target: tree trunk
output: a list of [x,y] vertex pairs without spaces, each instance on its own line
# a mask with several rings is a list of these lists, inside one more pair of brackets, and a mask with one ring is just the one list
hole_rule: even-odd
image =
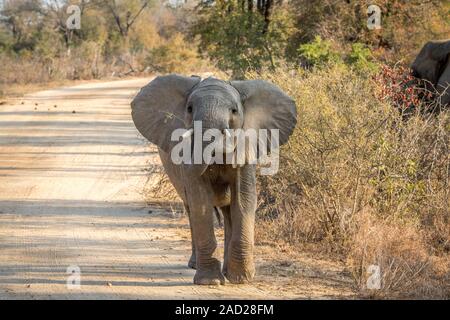
[[265,2],[264,11],[263,16],[264,14],[264,22],[263,34],[265,34],[268,30],[271,20],[271,15],[273,7],[273,0],[266,0]]

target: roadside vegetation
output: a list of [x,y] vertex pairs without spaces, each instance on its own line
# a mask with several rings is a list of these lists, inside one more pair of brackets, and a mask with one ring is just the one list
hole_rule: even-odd
[[[259,192],[257,242],[289,245],[294,250],[304,250],[344,261],[354,280],[355,290],[363,296],[388,298],[397,297],[449,298],[450,291],[450,112],[437,103],[433,92],[426,91],[421,83],[410,75],[408,67],[424,43],[432,39],[450,39],[450,3],[438,0],[322,1],[221,0],[198,2],[175,8],[165,5],[160,1],[122,0],[74,1],[82,7],[80,31],[65,28],[65,1],[14,0],[0,3],[0,92],[9,86],[69,79],[91,79],[175,72],[189,75],[206,71],[219,72],[222,77],[267,79],[277,84],[295,98],[298,108],[298,125],[288,144],[283,147],[279,174],[259,178]],[[367,7],[375,2],[381,9],[381,29],[367,29]],[[372,266],[379,266],[382,278],[380,291],[366,288]]]
[[[263,73],[263,77],[269,79],[287,91],[297,101],[299,117],[297,126],[288,144],[283,147],[279,173],[274,176],[260,176],[258,220],[258,239],[265,241],[286,242],[298,248],[303,248],[321,254],[336,253],[345,261],[355,281],[355,288],[365,295],[387,296],[445,297],[449,295],[450,209],[450,114],[448,110],[437,113],[426,112],[427,104],[416,97],[416,107],[411,112],[409,103],[394,108],[397,86],[401,84],[401,79],[385,85],[384,79],[367,72],[362,73],[344,64],[333,64],[320,68],[315,68],[309,71],[289,69]],[[371,265],[380,266],[382,285],[381,290],[367,290],[366,285]]]

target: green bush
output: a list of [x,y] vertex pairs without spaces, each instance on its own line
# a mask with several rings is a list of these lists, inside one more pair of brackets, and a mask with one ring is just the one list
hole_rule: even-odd
[[327,40],[323,40],[320,36],[316,36],[312,42],[300,45],[297,51],[303,63],[309,66],[323,66],[329,64],[345,63],[353,67],[355,70],[363,72],[373,72],[377,71],[377,65],[374,61],[373,55],[370,49],[362,43],[356,43],[352,44],[350,52],[337,53],[339,52],[334,49],[331,41]]
[[336,62],[340,60],[339,54],[333,50],[331,42],[327,40],[323,40],[320,36],[316,36],[313,42],[300,45],[298,52],[301,58],[303,58],[308,65],[322,65],[327,63]]
[[204,5],[194,26],[191,31],[200,38],[200,51],[206,53],[217,63],[219,69],[232,72],[234,78],[240,78],[247,72],[251,70],[260,70],[265,67],[273,69],[277,66],[278,62],[284,58],[285,52],[289,37],[293,30],[289,12],[286,8],[278,7],[272,12],[268,25],[266,17],[254,8],[249,10],[247,5],[238,0],[228,1],[221,0],[215,2],[214,6]]
[[347,58],[347,62],[358,70],[363,71],[377,71],[377,65],[374,60],[371,50],[362,43],[356,43],[352,45],[351,51]]

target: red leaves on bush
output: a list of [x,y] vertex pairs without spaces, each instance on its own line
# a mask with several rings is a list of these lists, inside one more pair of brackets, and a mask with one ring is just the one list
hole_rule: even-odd
[[423,80],[417,78],[412,75],[412,71],[408,68],[403,66],[396,66],[392,67],[387,65],[382,65],[379,73],[374,76],[374,80],[379,86],[380,90],[374,94],[379,99],[388,102],[401,111],[411,111],[424,106],[428,111],[434,104],[433,98],[435,94],[427,89],[427,83]]

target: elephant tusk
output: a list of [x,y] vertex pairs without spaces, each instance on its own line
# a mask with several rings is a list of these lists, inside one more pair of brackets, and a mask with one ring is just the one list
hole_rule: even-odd
[[190,128],[192,129],[187,130],[182,136],[183,139],[189,138],[194,133],[194,129]]
[[230,134],[229,129],[224,129],[225,135],[230,138],[231,136],[231,132]]

